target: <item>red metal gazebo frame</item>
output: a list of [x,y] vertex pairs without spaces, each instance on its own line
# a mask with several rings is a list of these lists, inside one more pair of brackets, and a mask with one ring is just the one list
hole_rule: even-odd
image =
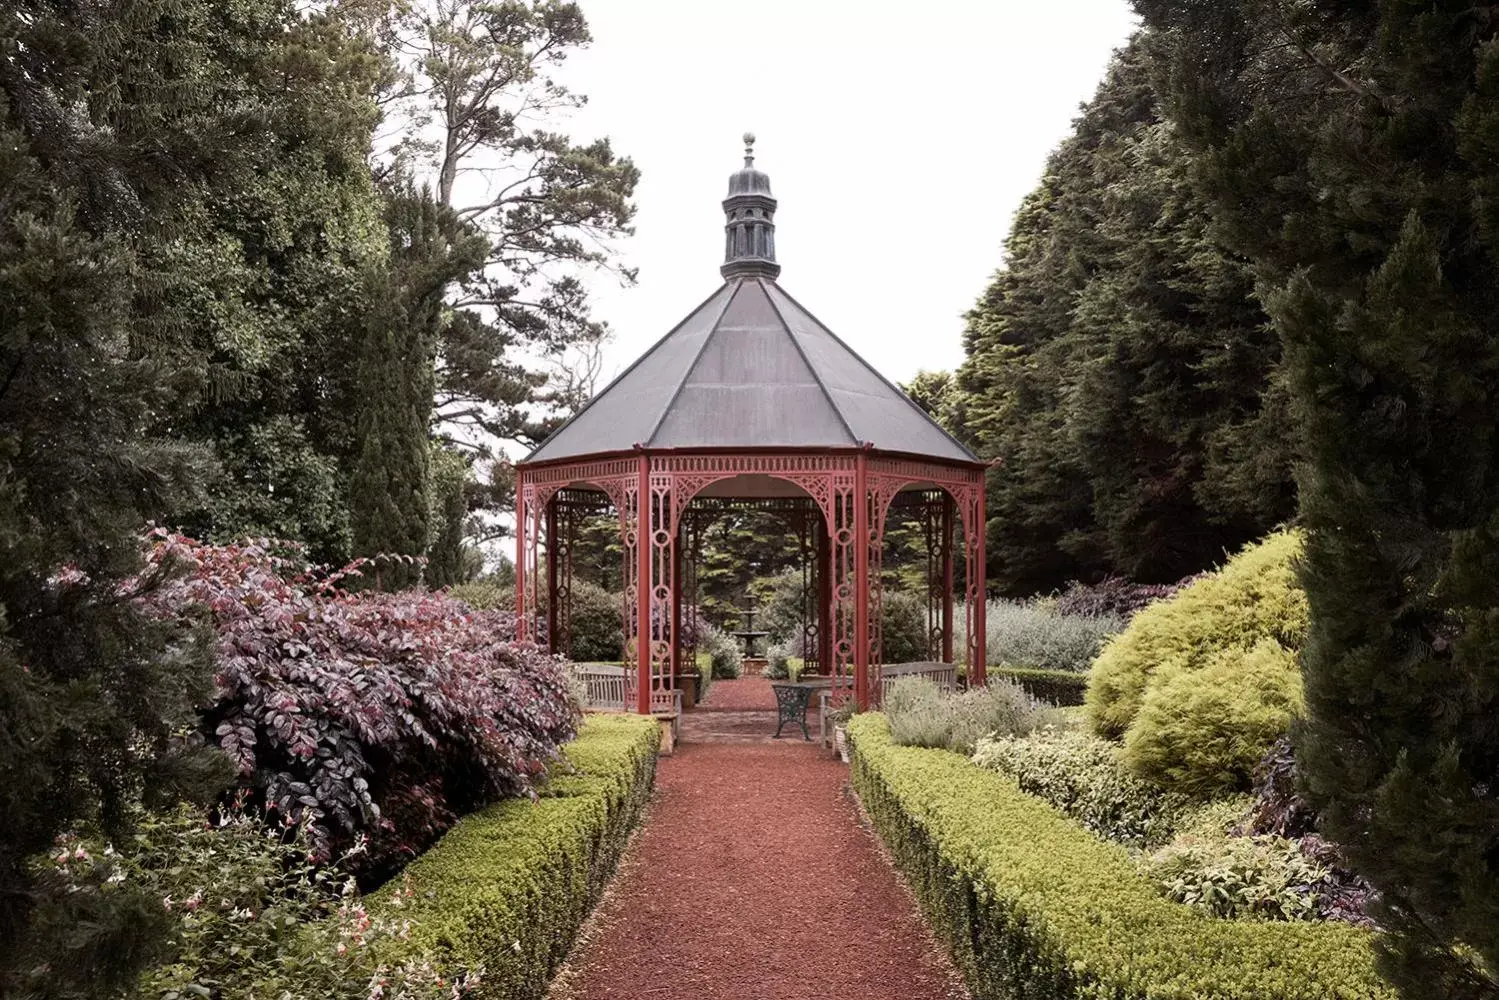
[[[955,520],[961,528],[965,575],[965,657],[970,685],[985,682],[985,465],[882,452],[869,443],[859,449],[646,449],[520,465],[516,471],[516,591],[521,637],[533,640],[544,610],[541,594],[546,587],[545,620],[553,645],[566,633],[570,614],[570,565],[560,524],[558,502],[560,491],[593,491],[606,496],[617,513],[623,551],[624,621],[632,705],[641,714],[669,705],[680,660],[684,514],[692,500],[709,492],[718,498],[757,497],[789,492],[808,496],[821,514],[818,615],[823,667],[835,680],[835,695],[852,696],[862,711],[878,698],[881,637],[879,571],[887,518],[897,494],[938,490],[946,499],[948,538]],[[941,659],[953,663],[952,615],[955,581],[950,543],[933,575],[932,587],[945,611]]]

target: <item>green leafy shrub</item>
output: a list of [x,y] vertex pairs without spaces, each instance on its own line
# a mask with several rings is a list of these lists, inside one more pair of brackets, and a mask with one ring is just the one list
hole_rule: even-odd
[[1084,705],[1088,683],[1088,674],[1069,671],[1000,668],[988,670],[988,678],[1008,681],[1019,685],[1037,699],[1057,706],[1070,707]]
[[1189,794],[1204,796],[1249,789],[1255,769],[1270,748],[1283,736],[1302,707],[1301,681],[1294,653],[1272,640],[1264,640],[1248,652],[1234,647],[1210,656],[1199,669],[1187,669],[1175,662],[1157,671],[1145,693],[1140,710],[1126,734],[1123,752],[1127,764],[1142,777]]
[[852,782],[874,826],[907,879],[933,932],[949,946],[975,1000],[1011,1000],[1016,997],[1128,1000],[1393,1000],[1374,970],[1374,934],[1339,923],[1215,921],[1161,896],[1121,847],[1103,842],[1043,801],[1022,791],[1014,780],[952,754],[894,744],[885,718],[868,712],[848,724],[853,747]]
[[924,661],[928,658],[928,635],[927,608],[925,602],[914,594],[902,591],[886,590],[881,597],[881,658],[883,663],[894,664]]
[[743,656],[738,641],[715,626],[705,623],[702,629],[701,643],[710,660],[710,675],[712,679],[734,679],[740,677],[743,669]]
[[446,591],[449,597],[462,601],[475,610],[490,610],[513,611],[516,605],[513,586],[503,586],[491,580],[481,579],[451,586]]
[[1056,600],[1022,602],[1006,600],[990,600],[986,607],[986,654],[989,665],[1012,668],[1080,672],[1086,671],[1106,641],[1124,627],[1124,619],[1114,615],[1061,614]]
[[762,671],[763,676],[773,680],[795,680],[800,674],[802,663],[794,653],[791,643],[777,643],[770,646],[767,652],[766,664]]
[[1151,604],[1135,616],[1128,628],[1108,643],[1093,665],[1087,701],[1090,722],[1098,735],[1121,739],[1135,719],[1155,672],[1199,670],[1218,655],[1233,650],[1249,651],[1267,639],[1290,651],[1298,650],[1306,637],[1308,612],[1305,597],[1296,580],[1293,566],[1302,546],[1298,534],[1283,531],[1243,550],[1218,571],[1201,577],[1168,600]]
[[1130,846],[1162,845],[1171,839],[1192,803],[1186,796],[1166,791],[1129,773],[1120,760],[1116,745],[1088,733],[1048,729],[1030,735],[979,740],[972,760],[976,765],[1012,776],[1024,791],[1039,796],[1100,837]]
[[588,581],[574,580],[571,598],[571,643],[570,658],[575,662],[615,662],[622,659],[624,647],[622,597]]
[[581,925],[604,889],[652,791],[660,733],[654,719],[631,715],[589,715],[578,738],[564,749],[574,772],[553,777],[536,802],[513,800],[499,803],[462,819],[438,844],[407,867],[405,887],[392,886],[375,895],[381,901],[406,892],[406,911],[415,925],[406,941],[391,942],[379,952],[387,962],[399,962],[414,954],[429,954],[441,969],[483,969],[481,996],[510,1000],[540,1000],[575,939]]
[[944,695],[933,681],[921,677],[907,677],[896,681],[885,695],[883,709],[889,719],[893,738],[901,745],[941,748],[965,754],[972,753],[978,740],[996,733],[1009,735],[1030,732],[1041,722],[1041,709],[1037,702],[1016,685],[1001,681],[954,695]]
[[1273,920],[1315,920],[1319,916],[1315,888],[1327,874],[1303,854],[1295,842],[1275,836],[1240,837],[1184,836],[1150,856],[1146,866],[1147,873],[1167,898],[1224,919],[1249,917]]
[[308,861],[313,846],[302,829],[268,831],[261,819],[237,808],[220,811],[209,821],[199,808],[183,808],[167,815],[141,815],[130,838],[113,843],[91,837],[65,836],[37,866],[61,892],[38,912],[27,947],[33,959],[28,980],[13,984],[17,994],[36,998],[105,995],[97,980],[75,993],[66,984],[73,970],[82,972],[95,964],[88,952],[99,942],[86,930],[97,913],[128,908],[136,921],[160,931],[151,950],[136,957],[148,965],[128,989],[107,994],[125,1000],[211,996],[224,1000],[257,1000],[268,997],[368,1000],[372,981],[384,979],[389,997],[442,1000],[468,995],[479,984],[476,970],[436,969],[430,949],[413,948],[393,963],[375,958],[382,945],[400,940],[409,931],[405,908],[410,892],[397,885],[380,905],[367,905],[342,859],[319,866]]

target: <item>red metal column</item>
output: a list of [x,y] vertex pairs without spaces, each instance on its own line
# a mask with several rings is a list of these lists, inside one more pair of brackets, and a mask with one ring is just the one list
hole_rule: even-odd
[[555,492],[545,507],[545,537],[547,580],[547,626],[548,650],[553,653],[559,652],[563,646],[559,633],[559,597],[557,496]]
[[683,541],[681,537],[676,537],[671,557],[673,566],[672,574],[670,663],[672,686],[676,686],[681,667],[683,592]]
[[832,536],[827,524],[828,519],[824,517],[821,522],[822,527],[816,534],[817,540],[818,612],[819,616],[816,653],[820,672],[830,677],[836,674],[833,658],[834,637],[836,630],[835,613],[833,605],[834,583],[834,570]]
[[637,711],[641,714],[651,714],[652,683],[651,670],[651,621],[652,601],[651,560],[653,547],[651,543],[651,526],[650,457],[643,452],[639,455],[638,476],[638,495],[636,519],[637,570],[636,575],[637,615],[635,651],[637,672]]
[[527,592],[527,583],[525,567],[526,557],[526,531],[528,518],[525,506],[524,474],[518,467],[515,471],[514,488],[515,492],[515,531],[516,545],[515,568],[515,595],[517,615],[516,628],[517,639],[524,641],[531,638],[531,630],[528,623]]
[[855,697],[859,712],[869,709],[868,671],[870,656],[869,607],[869,553],[870,547],[867,454],[861,450],[856,459],[854,493],[854,575],[855,619],[854,623]]
[[944,490],[940,532],[940,543],[942,555],[942,661],[949,664],[954,662],[953,636],[954,620],[954,561],[953,554],[954,502],[952,496]]
[[975,565],[969,567],[969,573],[976,575],[976,585],[972,588],[976,595],[972,620],[975,633],[972,644],[974,651],[974,661],[970,668],[970,685],[984,686],[986,682],[986,499],[985,475],[981,472],[978,481],[975,519],[977,536]]

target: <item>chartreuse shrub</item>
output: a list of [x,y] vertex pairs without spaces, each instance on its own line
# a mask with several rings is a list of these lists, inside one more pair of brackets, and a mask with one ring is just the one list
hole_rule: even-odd
[[605,887],[651,792],[660,730],[654,719],[622,715],[589,715],[577,740],[564,749],[574,773],[554,776],[536,800],[503,801],[462,819],[440,842],[406,868],[404,881],[376,894],[377,902],[401,902],[414,927],[406,941],[385,944],[384,958],[397,964],[409,954],[431,955],[439,967],[453,971],[483,969],[476,995],[495,1000],[529,1000],[542,997],[554,972],[566,956],[581,925]]
[[1158,671],[1146,691],[1140,710],[1125,736],[1123,759],[1135,772],[1171,789],[1202,797],[1249,787],[1256,766],[1275,742],[1286,733],[1302,706],[1302,689],[1294,653],[1272,640],[1263,640],[1249,651],[1233,648],[1212,654],[1200,669],[1191,670],[1174,663]]
[[1294,564],[1302,546],[1299,535],[1284,531],[1244,550],[1217,572],[1198,579],[1170,599],[1147,607],[1103,649],[1093,667],[1086,700],[1089,722],[1098,735],[1126,741],[1126,761],[1141,776],[1200,794],[1247,788],[1253,765],[1288,728],[1302,701],[1295,655],[1305,639],[1308,615],[1305,597],[1295,578]]
[[909,881],[932,928],[949,946],[976,1000],[1089,998],[1099,1000],[1384,1000],[1394,995],[1374,974],[1372,933],[1345,925],[1208,920],[1190,907],[1168,901],[1138,872],[1125,849],[1098,839],[1044,802],[1023,792],[1013,779],[946,752],[894,745],[884,717],[873,712],[852,719],[853,783],[872,822]]

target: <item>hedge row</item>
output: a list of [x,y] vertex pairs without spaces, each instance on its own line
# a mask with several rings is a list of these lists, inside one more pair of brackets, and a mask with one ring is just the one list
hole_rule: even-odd
[[1088,686],[1088,673],[1082,672],[1016,668],[991,669],[986,676],[1010,681],[1019,685],[1034,697],[1062,707],[1083,706]]
[[[622,714],[588,716],[577,739],[564,748],[574,773],[559,773],[542,789],[539,801],[507,800],[462,819],[442,840],[407,868],[405,885],[414,890],[403,914],[416,922],[410,938],[399,946],[414,955],[430,949],[440,968],[455,972],[483,967],[477,996],[494,1000],[535,1000],[541,998],[613,872],[653,787],[660,730],[654,719]],[[400,879],[380,895],[404,887]],[[405,954],[382,956],[395,963]]]
[[1240,922],[1208,918],[1163,898],[1138,874],[1124,849],[1101,841],[999,773],[983,770],[951,752],[894,746],[884,717],[874,713],[856,717],[848,728],[854,746],[853,783],[873,823],[911,885],[931,926],[950,948],[976,1000],[1072,1000],[1386,1000],[1395,994],[1375,976],[1372,934],[1343,924]]

